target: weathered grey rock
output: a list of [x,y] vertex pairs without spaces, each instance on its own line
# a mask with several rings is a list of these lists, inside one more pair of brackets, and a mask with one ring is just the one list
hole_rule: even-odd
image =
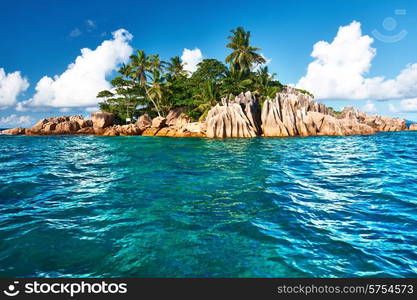
[[[318,118],[318,116],[309,114],[312,112],[332,117],[333,113],[324,105],[313,100],[311,96],[302,93],[291,87],[287,87],[277,94],[275,100],[267,99],[264,103],[261,116],[263,136],[279,136],[283,137],[288,136],[293,136],[300,135],[302,136],[319,135],[319,128],[314,120]],[[326,121],[325,125],[330,122],[331,124],[331,119],[327,120]],[[320,126],[323,120],[320,120]]]
[[157,117],[152,120],[152,124],[151,127],[154,128],[162,128],[166,126],[166,123],[167,119],[163,117]]
[[336,115],[324,105],[316,102],[308,95],[302,93],[292,88],[286,88],[283,92],[277,93],[275,100],[267,99],[264,103],[261,116],[262,122],[262,127],[264,136],[294,136],[298,135],[302,136],[321,135],[341,135],[372,134],[378,131],[392,131],[403,130],[406,128],[404,119],[395,119],[388,117],[370,116],[352,107],[348,107],[343,110],[341,114]]
[[231,137],[255,137],[261,135],[260,112],[258,99],[249,92],[241,94],[231,101],[226,99],[222,99],[222,105],[218,104],[209,111],[206,119],[207,127],[207,131],[206,133],[207,137],[216,137],[220,138]]
[[115,119],[113,114],[104,112],[97,112],[91,114],[91,118],[93,125],[94,128],[105,128],[114,124],[114,121]]
[[365,113],[360,111],[356,108],[349,106],[344,108],[342,112],[338,117],[340,119],[346,119],[355,120],[360,123],[365,124],[372,128],[377,132],[388,131],[399,131],[406,130],[407,127],[404,119],[397,118],[393,118],[385,116],[369,115]]

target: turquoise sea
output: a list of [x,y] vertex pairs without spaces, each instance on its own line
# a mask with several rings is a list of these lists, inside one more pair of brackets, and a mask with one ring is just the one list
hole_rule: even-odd
[[417,277],[417,132],[378,133],[372,136],[239,139],[217,140],[190,138],[63,136],[28,137],[24,136],[0,136],[0,277],[20,276],[63,277],[75,276],[86,277],[391,277]]

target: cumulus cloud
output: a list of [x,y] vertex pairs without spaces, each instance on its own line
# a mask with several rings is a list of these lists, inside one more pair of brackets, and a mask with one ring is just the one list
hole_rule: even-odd
[[417,98],[408,98],[410,99],[405,99],[400,101],[398,104],[398,105],[389,104],[389,111],[395,113],[417,113]]
[[363,111],[369,113],[376,113],[377,111],[376,105],[371,101],[367,101],[363,108]]
[[29,82],[26,78],[22,77],[21,73],[18,71],[11,73],[6,74],[5,70],[2,68],[0,68],[0,109],[3,109],[7,107],[11,106],[15,104],[17,99],[17,96],[27,90],[29,86]]
[[16,114],[12,114],[12,115],[5,117],[0,118],[0,126],[20,126],[29,124],[33,121],[32,118],[26,115],[24,116],[17,116]]
[[405,98],[417,97],[417,64],[412,64],[407,66],[400,72],[398,76],[392,79],[387,79],[383,76],[373,77],[365,77],[371,67],[372,60],[376,54],[376,49],[371,47],[373,40],[371,37],[362,34],[361,24],[355,21],[348,25],[340,27],[335,38],[331,43],[324,41],[319,41],[314,45],[311,55],[314,59],[308,66],[306,75],[299,80],[297,87],[311,91],[317,98],[324,99],[374,99],[381,100]]
[[53,77],[45,76],[38,82],[35,88],[36,92],[32,98],[26,101],[18,103],[17,110],[25,110],[31,107],[59,107],[63,108],[93,106],[98,104],[96,96],[99,91],[110,88],[110,85],[106,78],[110,73],[116,70],[121,63],[127,62],[133,50],[129,43],[133,36],[127,31],[122,29],[113,32],[113,39],[104,41],[97,48],[93,50],[86,48],[81,49],[81,55],[76,58],[74,62],[69,65],[66,71],[59,75]]
[[190,72],[192,72],[196,71],[198,63],[202,62],[203,57],[202,53],[200,49],[196,48],[192,50],[185,48],[181,57],[181,59],[185,64],[184,69]]

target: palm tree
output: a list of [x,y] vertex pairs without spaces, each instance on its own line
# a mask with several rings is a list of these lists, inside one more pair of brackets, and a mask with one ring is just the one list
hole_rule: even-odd
[[132,68],[132,66],[131,65],[127,65],[123,63],[119,70],[117,71],[125,77],[127,77],[127,78],[131,76]]
[[213,80],[209,80],[204,83],[203,84],[200,89],[200,92],[195,96],[196,100],[197,107],[193,110],[201,113],[201,115],[199,119],[200,121],[205,119],[209,110],[218,103],[218,99],[221,97],[218,88]]
[[163,68],[166,66],[166,62],[161,60],[159,55],[150,55],[149,58],[149,68],[152,73],[155,70],[159,70],[157,71],[162,72]]
[[270,74],[267,66],[258,69],[255,75],[255,82],[256,92],[260,95],[261,101],[262,102],[267,98],[274,98],[276,94],[281,88],[281,86],[278,81],[274,81],[275,73]]
[[245,30],[241,27],[239,27],[231,31],[233,35],[232,35],[227,38],[231,41],[225,46],[233,50],[232,53],[227,56],[225,61],[230,64],[230,68],[232,72],[237,72],[243,75],[249,74],[252,69],[256,66],[260,64],[264,64],[266,61],[264,57],[255,52],[262,49],[249,45],[250,37],[250,32]]
[[170,58],[170,62],[168,63],[167,70],[168,71],[172,73],[173,77],[177,78],[180,76],[186,76],[188,71],[184,70],[184,64],[181,60],[179,56],[177,56],[175,57]]
[[138,50],[135,52],[137,53],[130,56],[132,69],[132,78],[139,83],[139,86],[143,87],[146,85],[147,79],[147,72],[149,71],[150,65],[149,60],[144,51],[142,50]]
[[146,91],[147,96],[152,103],[159,117],[164,113],[170,109],[170,107],[166,100],[168,95],[171,91],[169,89],[169,83],[165,81],[164,77],[163,77],[158,69],[154,69],[151,76],[151,81],[147,84]]

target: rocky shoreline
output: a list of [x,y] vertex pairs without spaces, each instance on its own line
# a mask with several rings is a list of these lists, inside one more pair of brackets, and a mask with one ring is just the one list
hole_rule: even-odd
[[77,134],[107,136],[131,136],[135,135],[150,136],[223,138],[232,137],[244,137],[248,138],[262,136],[269,137],[314,136],[328,135],[333,136],[356,135],[367,135],[379,132],[411,130],[417,130],[417,124],[412,124],[408,129],[404,119],[369,115],[352,107],[347,107],[340,113],[336,113],[323,104],[317,102],[310,96],[290,87],[286,87],[272,99],[266,99],[260,110],[259,99],[249,92],[242,93],[233,100],[224,99],[209,111],[206,120],[201,122],[193,122],[179,109],[170,111],[166,117],[158,117],[151,119],[146,114],[139,117],[136,123],[127,125],[117,125],[112,114],[104,112],[91,113],[91,118],[85,119],[81,116],[64,116],[42,119],[31,128],[15,128],[2,131],[3,134],[16,135],[56,135]]

